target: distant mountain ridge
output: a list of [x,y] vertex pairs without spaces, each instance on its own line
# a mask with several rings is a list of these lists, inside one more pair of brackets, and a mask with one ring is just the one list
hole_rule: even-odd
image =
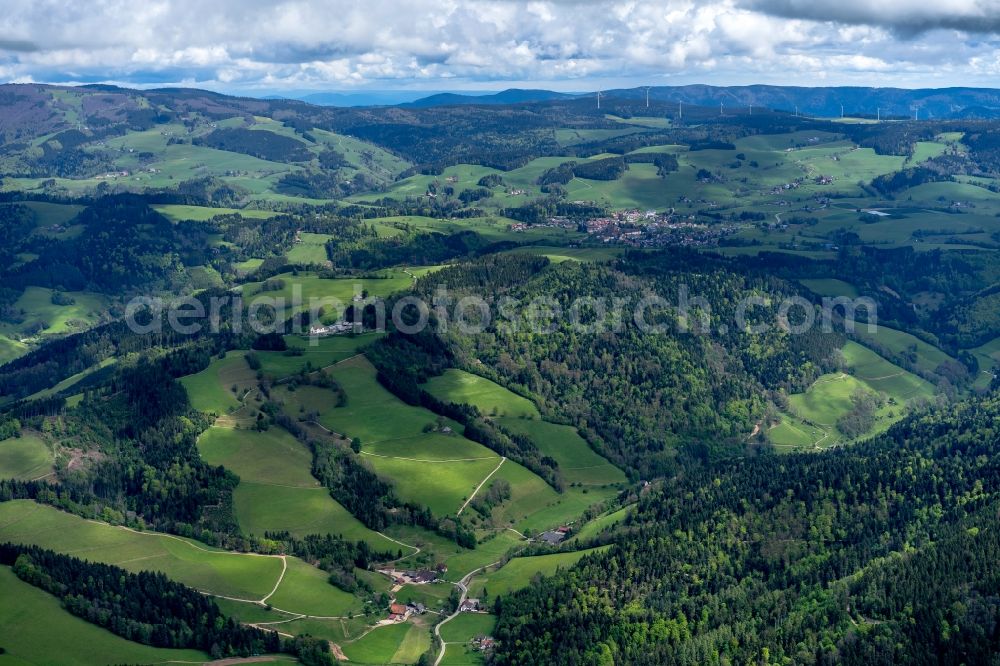
[[[868,87],[806,87],[759,85],[737,86],[696,85],[649,87],[650,101],[681,103],[696,106],[714,107],[721,105],[736,108],[754,106],[792,112],[796,110],[805,115],[836,117],[842,115],[874,115],[912,117],[915,113],[926,119],[1000,118],[1000,89],[976,88],[909,89]],[[563,93],[546,90],[510,89],[490,95],[436,94],[399,106],[424,107],[455,105],[494,105],[539,102],[578,98],[596,93]],[[645,99],[647,88],[641,87],[602,91],[608,98]]]
[[455,105],[502,105],[550,101],[554,100],[569,99],[580,96],[580,94],[563,93],[548,90],[534,89],[508,89],[497,93],[476,95],[453,93],[441,93],[422,98],[399,106],[420,107]]

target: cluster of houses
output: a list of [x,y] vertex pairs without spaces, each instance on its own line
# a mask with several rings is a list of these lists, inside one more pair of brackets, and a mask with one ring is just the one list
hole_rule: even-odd
[[395,623],[404,622],[410,617],[415,614],[422,614],[426,612],[426,608],[422,603],[412,602],[407,604],[394,603],[390,604],[389,611],[388,621]]
[[[791,182],[780,184],[771,188],[768,193],[771,195],[780,195],[787,191],[798,189],[802,183],[802,179],[798,178]],[[830,182],[832,182],[831,178]]]
[[441,564],[434,569],[403,570],[387,569],[380,569],[379,572],[389,577],[395,585],[418,584],[427,584],[437,582],[441,580],[441,575],[447,571],[447,565]]
[[363,332],[363,325],[359,322],[340,321],[327,325],[314,325],[310,327],[309,335],[315,337],[323,337],[333,335],[350,333],[352,332],[359,333]]
[[694,215],[680,216],[672,208],[669,212],[645,211],[633,209],[578,221],[558,216],[549,218],[546,224],[530,225],[523,223],[514,223],[509,226],[512,231],[525,231],[531,226],[553,227],[579,229],[600,242],[642,247],[690,246],[715,246],[721,238],[737,232],[740,228],[736,225],[718,224],[709,225],[696,222]]

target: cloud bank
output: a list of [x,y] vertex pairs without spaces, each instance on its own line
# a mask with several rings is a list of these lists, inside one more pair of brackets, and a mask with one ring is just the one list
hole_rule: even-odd
[[575,91],[599,86],[704,82],[727,84],[760,82],[824,85],[842,84],[923,86],[994,85],[1000,69],[1000,0],[882,0],[750,0],[585,2],[501,0],[412,0],[407,2],[326,0],[153,0],[143,3],[107,0],[79,3],[51,0],[6,0],[0,20],[0,80],[57,82],[118,82],[129,85],[183,84],[250,93],[281,90],[421,88],[431,89],[496,88],[505,85],[535,85]]

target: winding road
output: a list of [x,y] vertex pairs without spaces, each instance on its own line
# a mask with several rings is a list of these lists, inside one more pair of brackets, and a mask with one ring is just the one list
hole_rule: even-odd
[[468,594],[468,585],[472,577],[477,573],[501,562],[497,561],[478,568],[465,575],[460,581],[454,584],[461,590],[460,598],[456,610],[450,615],[439,623],[434,628],[434,633],[441,645],[440,651],[434,662],[434,666],[438,666],[442,660],[445,654],[447,644],[441,639],[440,632],[440,627],[447,623],[459,615],[461,606],[466,601]]

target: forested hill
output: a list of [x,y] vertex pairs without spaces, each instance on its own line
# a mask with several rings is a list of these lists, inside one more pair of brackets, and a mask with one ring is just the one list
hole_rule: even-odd
[[[632,253],[613,265],[566,263],[550,266],[547,261],[515,255],[493,255],[443,269],[416,285],[429,302],[439,285],[446,286],[455,302],[466,294],[491,294],[498,304],[504,298],[525,304],[548,301],[567,316],[543,319],[547,335],[532,334],[532,308],[510,321],[498,317],[480,333],[468,334],[452,327],[442,332],[454,356],[449,362],[489,376],[523,394],[537,396],[549,418],[576,425],[597,448],[640,480],[674,472],[684,460],[703,460],[737,451],[784,393],[801,390],[837,365],[835,350],[844,344],[842,335],[815,329],[803,335],[791,335],[771,325],[766,332],[750,333],[732,326],[740,297],[758,293],[772,294],[773,303],[756,311],[761,321],[776,322],[780,298],[796,293],[794,285],[758,272],[738,273],[727,260],[679,251],[656,255]],[[394,347],[378,356],[388,376],[424,378],[439,343],[430,336],[397,336],[388,342]],[[710,308],[683,314],[682,298],[700,299]],[[640,308],[640,298],[660,298],[666,307]],[[658,332],[645,331],[636,320],[636,312]],[[571,315],[581,302],[604,304],[596,308],[579,306],[578,317]],[[425,355],[409,354],[413,345],[423,345]]]
[[911,417],[870,442],[821,454],[741,459],[691,471],[646,494],[626,522],[609,539],[617,544],[608,552],[588,557],[577,567],[498,601],[500,650],[495,664],[739,664],[801,663],[928,664],[991,663],[1000,648],[1000,586],[996,565],[1000,554],[1000,399],[995,394]]

